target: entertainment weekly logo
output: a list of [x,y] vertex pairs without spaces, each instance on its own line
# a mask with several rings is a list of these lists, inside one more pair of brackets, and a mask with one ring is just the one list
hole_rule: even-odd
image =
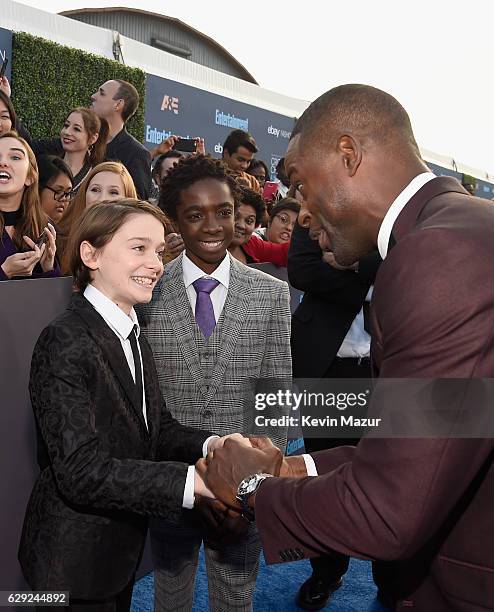
[[225,113],[218,109],[215,109],[215,124],[233,129],[241,129],[248,132],[249,124],[249,118],[241,118],[237,117],[233,114]]

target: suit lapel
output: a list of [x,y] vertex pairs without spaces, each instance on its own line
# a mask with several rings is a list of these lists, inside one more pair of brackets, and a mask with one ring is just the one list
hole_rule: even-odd
[[220,385],[227,367],[231,361],[237,340],[242,328],[246,323],[246,319],[249,300],[252,290],[250,279],[236,259],[230,256],[230,281],[227,296],[223,310],[221,325],[217,325],[213,334],[222,334],[220,343],[221,349],[218,353],[217,360],[212,373],[210,384],[206,399],[206,404],[211,400]]
[[[405,236],[412,230],[429,201],[443,193],[454,192],[470,195],[455,178],[449,177],[436,177],[428,182],[418,190],[405,206],[398,216],[393,226],[388,245],[388,253]],[[371,310],[372,316],[372,331],[371,354],[372,373],[373,377],[378,377],[380,365],[382,361],[382,352],[383,346],[382,335],[375,307]]]
[[135,413],[142,426],[146,428],[142,411],[137,393],[137,388],[132,377],[122,346],[117,336],[109,327],[101,316],[85,298],[80,294],[74,294],[71,301],[70,308],[76,312],[83,320],[87,326],[91,336],[101,349],[105,357],[109,363],[113,373],[117,378]]
[[436,177],[428,182],[422,187],[416,193],[405,206],[398,216],[393,226],[389,247],[393,246],[415,226],[419,217],[427,203],[435,197],[448,192],[456,192],[468,195],[468,193],[460,184],[457,180],[451,177]]
[[207,389],[200,363],[194,332],[196,324],[186,292],[183,280],[182,261],[181,257],[170,264],[163,279],[162,290],[162,299],[167,305],[167,313],[175,335],[179,341],[178,344],[193,379],[203,394],[207,395]]

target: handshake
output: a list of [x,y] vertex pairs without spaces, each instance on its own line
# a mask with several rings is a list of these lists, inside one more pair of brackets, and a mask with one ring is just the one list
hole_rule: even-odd
[[307,475],[303,456],[285,457],[280,449],[273,444],[269,438],[257,437],[244,438],[241,434],[236,433],[220,438],[214,438],[209,441],[207,457],[196,462],[194,490],[195,498],[195,509],[206,533],[205,539],[212,548],[236,542],[246,536],[249,523],[253,519],[256,493],[261,481],[267,476],[300,478]]

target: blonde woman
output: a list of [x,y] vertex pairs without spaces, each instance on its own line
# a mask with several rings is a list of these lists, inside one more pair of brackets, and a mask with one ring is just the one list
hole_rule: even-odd
[[127,169],[120,162],[103,162],[92,169],[81,185],[75,197],[68,207],[60,223],[58,240],[57,244],[62,263],[63,271],[67,270],[64,261],[64,254],[67,241],[72,230],[78,226],[81,216],[87,208],[101,201],[108,200],[116,200],[122,198],[137,198],[136,190],[132,179]]

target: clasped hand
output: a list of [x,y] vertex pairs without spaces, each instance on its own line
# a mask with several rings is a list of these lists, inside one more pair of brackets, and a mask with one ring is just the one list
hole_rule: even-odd
[[[221,446],[208,453],[206,459],[199,460],[196,464],[196,471],[212,494],[230,508],[240,511],[241,507],[236,497],[238,486],[243,479],[250,475],[257,473],[266,473],[274,476],[291,477],[301,477],[307,475],[303,456],[285,458],[280,449],[273,444],[269,438],[257,437],[248,438],[248,443],[235,437],[231,437],[223,442]],[[252,495],[252,505],[255,499]]]
[[[210,441],[207,457],[196,462],[196,506],[208,531],[215,534],[215,538],[206,538],[211,545],[213,540],[217,543],[230,543],[244,536],[247,530],[248,523],[241,513],[241,506],[236,497],[238,486],[243,479],[254,473],[266,473],[275,476],[299,478],[307,475],[303,457],[284,457],[282,452],[267,438],[254,437],[244,439],[239,433]],[[249,506],[254,507],[255,494],[248,499]]]
[[[231,509],[218,499],[205,484],[201,474],[196,467],[194,477],[194,488],[195,500],[194,507],[198,518],[203,527],[204,539],[210,547],[217,548],[234,543],[244,538],[248,530],[248,521],[236,510]],[[240,434],[236,433],[217,438],[213,437],[208,444],[208,456],[212,456],[214,452],[224,447],[225,442],[229,440],[240,446],[251,446],[249,439],[244,437]]]

